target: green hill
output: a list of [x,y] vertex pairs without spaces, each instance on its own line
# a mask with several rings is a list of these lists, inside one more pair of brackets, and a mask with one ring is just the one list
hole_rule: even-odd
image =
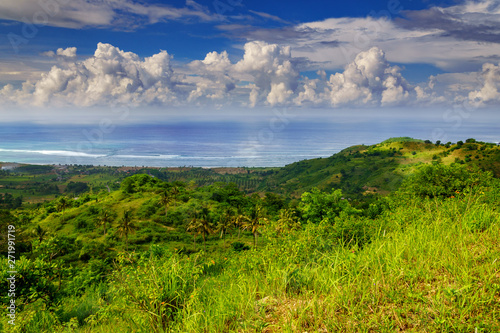
[[345,194],[359,198],[359,194],[367,194],[374,193],[387,194],[397,189],[404,177],[414,171],[419,165],[427,163],[441,163],[447,165],[454,163],[465,163],[469,165],[475,165],[484,170],[492,171],[496,177],[500,177],[500,147],[492,143],[477,142],[473,139],[469,139],[466,143],[448,144],[437,144],[409,138],[391,138],[379,144],[368,146],[352,146],[328,158],[322,158],[302,161],[288,165],[276,171],[265,179],[258,189],[299,196],[302,192],[315,187],[325,190],[336,188],[342,189]]
[[[402,331],[499,331],[500,268],[498,238],[500,215],[499,146],[470,139],[463,143],[441,145],[408,138],[395,138],[376,145],[350,147],[331,157],[298,162],[282,168],[203,169],[197,168],[145,169],[80,166],[23,167],[19,170],[2,172],[0,179],[4,191],[0,211],[0,228],[15,231],[15,240],[1,234],[2,289],[9,290],[11,273],[15,268],[16,326],[12,327],[6,315],[0,321],[0,330],[18,332],[193,332]],[[15,195],[33,191],[37,201],[27,203]],[[45,194],[34,191],[37,185],[57,193]],[[10,305],[11,296],[3,296],[2,306]],[[15,263],[7,260],[8,251],[14,253]],[[240,183],[226,182],[236,178]]]
[[330,157],[300,161],[281,168],[154,168],[75,166],[19,166],[11,171],[0,171],[0,192],[12,195],[12,200],[21,196],[25,202],[41,202],[54,199],[58,195],[78,195],[82,189],[95,192],[116,190],[123,179],[135,174],[147,174],[168,182],[193,182],[200,186],[210,185],[218,182],[235,183],[239,188],[247,193],[262,192],[273,192],[298,198],[301,193],[315,187],[325,190],[336,188],[353,198],[360,199],[363,194],[387,194],[397,189],[404,177],[414,171],[416,166],[427,163],[442,163],[446,165],[453,163],[464,163],[478,166],[482,169],[492,171],[496,177],[500,177],[500,147],[492,143],[477,142],[473,139],[469,139],[464,142],[439,144],[407,137],[389,139],[375,145],[349,147]]

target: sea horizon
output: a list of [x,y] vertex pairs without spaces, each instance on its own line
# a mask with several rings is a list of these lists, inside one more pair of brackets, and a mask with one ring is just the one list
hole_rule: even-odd
[[75,124],[56,125],[52,124],[0,124],[0,161],[10,163],[57,165],[79,165],[149,167],[280,167],[303,160],[330,156],[353,145],[372,145],[393,137],[410,137],[434,142],[439,139],[444,143],[474,138],[481,141],[498,143],[497,127],[487,113],[479,113],[456,129],[436,117],[387,117],[382,121],[373,121],[370,117],[354,122],[346,122],[334,117],[298,117],[277,121],[275,117],[261,117],[252,121],[244,120],[181,121],[152,124],[118,124],[105,127],[100,124],[79,125]]

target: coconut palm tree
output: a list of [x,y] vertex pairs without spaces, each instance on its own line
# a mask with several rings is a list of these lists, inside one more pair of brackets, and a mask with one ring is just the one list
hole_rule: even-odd
[[226,208],[222,214],[220,215],[217,227],[217,231],[220,231],[220,238],[223,238],[225,242],[225,236],[228,230],[231,226],[233,221],[233,217],[234,211],[230,208]]
[[113,220],[113,219],[109,211],[107,210],[103,210],[99,216],[98,216],[96,221],[97,226],[101,226],[102,224],[104,231],[103,229],[103,234],[106,235],[106,225]]
[[160,205],[164,206],[165,210],[165,217],[167,217],[168,209],[169,204],[174,201],[174,199],[173,195],[166,190],[161,193],[159,203]]
[[170,189],[170,192],[174,199],[175,199],[176,196],[180,193],[179,188],[177,185],[172,185]]
[[279,234],[281,234],[286,231],[293,230],[300,228],[300,223],[297,219],[292,209],[280,209],[279,214],[277,222],[277,230]]
[[60,212],[62,212],[62,218],[63,222],[65,220],[64,215],[64,211],[71,206],[69,199],[63,196],[63,197],[60,198],[56,205],[56,209]]
[[128,235],[132,233],[135,233],[136,226],[133,224],[132,219],[132,211],[133,210],[129,209],[125,211],[124,212],[123,217],[120,219],[117,231],[120,236],[121,237],[125,236],[126,243],[127,248],[128,246]]
[[250,213],[250,214],[247,219],[244,223],[244,228],[249,230],[253,233],[254,237],[254,247],[257,248],[258,230],[267,220],[264,216],[264,212],[263,208],[259,205],[256,206],[254,206]]
[[232,221],[233,226],[238,229],[238,239],[240,239],[241,230],[243,229],[246,222],[247,222],[248,218],[246,215],[245,216],[241,210],[242,209],[238,209],[237,213],[233,216]]
[[203,207],[201,211],[197,212],[195,210],[194,216],[188,226],[187,231],[194,231],[194,246],[195,242],[196,234],[201,234],[203,238],[205,252],[206,250],[206,237],[213,232],[213,225],[211,222],[211,218],[209,214],[209,208]]
[[199,226],[198,217],[197,219],[196,212],[190,221],[186,230],[187,232],[191,232],[193,233],[193,237],[194,251],[196,251],[196,236],[198,232]]
[[38,226],[33,230],[33,232],[38,238],[40,243],[42,242],[44,237],[47,233],[47,231],[43,229],[40,225],[36,225]]

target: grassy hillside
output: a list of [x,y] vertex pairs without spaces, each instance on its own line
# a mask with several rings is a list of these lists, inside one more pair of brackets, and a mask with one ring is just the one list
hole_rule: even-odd
[[[279,168],[214,168],[210,169],[186,167],[165,168],[113,167],[87,166],[83,165],[59,166],[18,165],[9,171],[0,170],[0,193],[8,194],[16,198],[21,197],[25,203],[40,203],[51,200],[61,195],[77,196],[81,193],[89,191],[91,192],[110,191],[118,189],[121,181],[127,177],[137,174],[147,174],[162,180],[172,182],[178,181],[183,182],[193,182],[200,186],[208,185],[220,182],[233,182],[240,188],[248,192],[255,192],[257,188],[265,178]],[[13,163],[0,163],[0,167],[8,167]]]
[[298,196],[303,192],[315,187],[325,190],[333,188],[341,188],[345,194],[352,196],[371,193],[387,194],[397,189],[404,177],[412,172],[420,165],[424,163],[441,163],[447,165],[454,163],[466,163],[470,165],[476,165],[482,169],[492,171],[496,177],[500,177],[500,146],[490,143],[477,142],[473,139],[468,139],[466,143],[459,142],[455,144],[437,144],[409,138],[393,138],[376,145],[366,146],[352,146],[328,158],[321,158],[297,162],[280,169],[271,175],[260,185],[259,189]]
[[[15,226],[16,314],[16,327],[11,326],[6,315],[0,322],[3,331],[22,332],[216,332],[459,331],[491,332],[500,330],[500,250],[498,238],[500,215],[499,146],[472,141],[442,145],[409,138],[396,138],[371,146],[353,146],[329,158],[302,161],[279,169],[152,169],[102,168],[83,166],[57,167],[24,166],[15,172],[3,172],[0,179],[11,190],[30,191],[30,185],[54,183],[61,190],[53,200],[40,194],[40,202],[20,205],[13,194],[5,191],[0,204],[0,227]],[[7,239],[5,232],[1,237],[2,288],[8,289]],[[242,183],[216,182],[234,176]],[[10,300],[5,294],[1,300],[6,307]]]
[[[222,184],[200,187],[164,182],[147,175],[136,175],[123,181],[118,191],[82,196],[78,200],[61,198],[32,210],[3,213],[19,230],[19,240],[31,240],[16,262],[17,296],[16,326],[10,326],[5,315],[0,322],[4,331],[21,332],[251,332],[426,331],[464,331],[491,332],[500,330],[500,250],[498,236],[500,229],[500,182],[489,173],[459,164],[448,166],[438,164],[420,168],[403,182],[399,190],[372,204],[364,211],[352,206],[339,189],[325,192],[315,189],[304,193],[296,206],[288,206],[276,196],[249,197],[232,185]],[[187,219],[172,227],[168,216],[177,216],[185,211]],[[1,259],[3,288],[7,290],[7,259]],[[226,224],[226,239],[220,234]],[[191,243],[192,236],[197,236],[198,244]],[[106,212],[109,223],[101,223]]]

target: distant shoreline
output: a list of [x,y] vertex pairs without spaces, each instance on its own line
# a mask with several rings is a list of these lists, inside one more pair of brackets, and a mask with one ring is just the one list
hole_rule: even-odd
[[142,166],[119,166],[97,165],[86,165],[64,164],[54,164],[32,163],[4,162],[0,161],[0,170],[8,170],[6,171],[14,170],[20,167],[25,166],[50,166],[55,168],[59,167],[60,168],[75,167],[80,166],[96,168],[113,168],[118,169],[118,171],[126,172],[129,171],[137,171],[145,169],[151,169],[160,170],[167,169],[170,171],[182,171],[186,169],[204,169],[211,170],[217,173],[226,174],[236,174],[245,172],[246,170],[261,169],[278,169],[282,167],[279,167],[232,167],[209,167],[211,166],[204,167],[192,166],[170,167]]

